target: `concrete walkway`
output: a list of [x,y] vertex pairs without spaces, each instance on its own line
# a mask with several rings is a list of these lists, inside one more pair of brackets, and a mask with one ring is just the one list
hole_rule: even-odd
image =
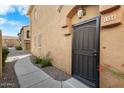
[[9,52],[6,62],[12,62],[23,58],[27,56],[30,56],[31,55],[30,52],[22,50],[20,51],[15,50],[15,48],[9,48]]
[[67,80],[62,82],[61,81],[57,81],[55,80],[44,72],[35,66],[30,62],[30,58],[29,56],[18,60],[15,65],[15,70],[19,83],[21,88],[87,88],[89,87],[84,84],[73,78]]

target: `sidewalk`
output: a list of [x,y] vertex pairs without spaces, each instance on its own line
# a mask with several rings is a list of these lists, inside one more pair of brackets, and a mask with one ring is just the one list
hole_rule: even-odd
[[30,57],[29,56],[18,60],[15,65],[15,70],[19,83],[21,88],[87,88],[89,87],[84,84],[73,78],[69,79],[65,81],[61,81],[63,82],[55,80],[44,72],[42,71],[31,63],[30,61]]
[[15,50],[15,48],[9,48],[9,52],[6,62],[10,62],[21,59],[23,58],[31,55],[30,52],[22,50],[20,51]]

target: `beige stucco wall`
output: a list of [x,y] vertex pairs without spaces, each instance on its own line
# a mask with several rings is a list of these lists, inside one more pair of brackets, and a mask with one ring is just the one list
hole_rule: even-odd
[[24,42],[24,31],[22,29],[22,32],[20,34],[21,46],[24,50],[25,49]]
[[[69,74],[71,74],[71,69],[72,63],[71,59],[72,45],[72,37],[73,33],[70,34],[72,35],[65,36],[65,34],[68,30],[67,28],[63,28],[61,27],[66,25],[66,22],[67,16],[69,12],[74,6],[63,6],[63,7],[60,12],[61,13],[57,12],[57,10],[58,6],[35,6],[30,16],[31,18],[31,32],[32,36],[31,41],[31,51],[34,55],[39,56],[45,56],[49,51],[51,52],[51,56],[54,60],[53,61],[53,65]],[[122,6],[119,8],[120,10],[119,14],[123,16],[122,20],[122,24],[120,24],[120,25],[107,28],[102,28],[101,26],[100,33],[100,63],[101,65],[106,64],[110,65],[114,67],[122,72],[124,72],[124,56],[123,58],[124,52],[124,30],[124,21],[123,23],[124,17],[124,6]],[[110,72],[100,70],[100,87],[124,87],[124,79],[121,79],[116,76],[115,76]],[[86,14],[82,19],[78,19],[77,15],[74,15],[72,18],[72,24],[73,24],[89,19],[98,15],[100,15],[99,10],[99,6],[84,6],[85,10],[86,10]],[[38,47],[38,45],[39,41],[37,37],[41,34],[41,39],[40,44],[41,42],[41,47]],[[34,19],[34,12],[37,11],[38,13],[38,18],[36,19]]]
[[85,17],[84,15],[82,19],[79,19],[76,14],[75,16],[74,16],[72,20],[72,24],[75,24],[85,20],[87,20],[94,17],[99,16],[99,12],[98,9],[99,11],[99,6],[94,6],[96,5],[92,6],[88,6],[82,7],[85,9],[86,13]]
[[[24,35],[23,36],[24,40],[30,40],[30,38],[27,38],[27,30],[31,31],[30,30],[30,26],[26,26],[24,27],[23,28],[23,33]],[[30,37],[30,33],[29,31],[29,35]]]
[[6,47],[12,47],[19,46],[19,39],[13,39],[9,38],[11,39],[4,39],[6,38],[2,39],[2,46],[6,46],[4,47],[8,46]]
[[[23,50],[26,50],[26,43],[30,43],[30,38],[28,38],[27,37],[27,31],[28,29],[30,32],[30,27],[31,26],[24,26],[22,31],[21,32],[20,36],[21,42],[21,48],[22,46]],[[29,35],[31,38],[31,32],[29,34]]]
[[[55,66],[67,72],[67,73],[71,73],[70,68],[71,68],[70,66],[71,58],[69,58],[71,54],[71,36],[67,37],[64,36],[64,30],[67,30],[60,27],[66,24],[66,15],[68,12],[69,7],[71,7],[72,6],[67,6],[68,9],[66,10],[62,10],[63,13],[58,13],[57,10],[57,6],[35,6],[34,10],[33,8],[31,23],[32,21],[32,40],[31,49],[32,47],[32,52],[34,55],[41,56],[45,56],[50,50],[51,54],[51,57],[54,59],[53,64]],[[37,45],[38,41],[37,38],[35,41],[35,39],[41,32],[41,48],[36,45],[35,46],[35,42]],[[34,20],[34,15],[35,8],[37,9],[38,13],[38,19],[36,20]],[[63,20],[60,19],[62,18]],[[64,11],[66,12],[63,12]]]
[[0,80],[2,77],[2,32],[0,30]]
[[[66,25],[66,19],[69,12],[74,6],[68,6],[64,5],[60,13],[58,12],[57,11],[58,6],[35,6],[31,14],[31,22],[32,28],[31,26],[32,35],[31,42],[32,40],[31,46],[31,50],[34,55],[39,56],[45,56],[50,50],[51,54],[51,57],[54,59],[53,64],[53,65],[69,74],[71,74],[71,69],[72,63],[71,59],[72,53],[71,55],[72,49],[72,34],[68,36],[63,35],[67,32],[68,29],[66,28],[62,28],[62,26]],[[84,18],[79,20],[76,15],[72,18],[72,23],[74,24],[89,18],[91,18],[99,14],[98,11],[98,6],[86,6],[85,8],[87,13],[86,12],[86,16],[82,17]],[[39,34],[41,34],[41,48],[34,44],[39,42],[38,41],[38,40],[34,38],[38,37]],[[38,17],[36,21],[34,18],[34,12],[37,11],[38,13]]]
[[[122,6],[118,9],[120,10],[119,14],[122,15],[122,21],[121,19],[122,24],[120,25],[107,28],[101,28],[100,35],[101,39],[100,46],[100,63],[103,64],[108,64],[113,67],[124,73],[124,6]],[[124,79],[121,79],[121,78],[117,76],[112,74],[113,73],[101,71],[102,80],[100,80],[101,82],[101,87],[124,87]],[[115,12],[119,10],[114,10],[116,11],[112,11]]]

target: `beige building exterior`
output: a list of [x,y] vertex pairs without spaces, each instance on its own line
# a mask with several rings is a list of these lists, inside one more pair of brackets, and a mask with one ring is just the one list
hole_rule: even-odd
[[19,34],[18,34],[20,42],[20,44],[23,49],[23,50],[27,50],[30,51],[30,27],[28,26],[23,26]]
[[0,30],[0,80],[2,77],[2,32]]
[[[73,46],[73,40],[76,35],[75,29],[79,30],[84,28],[80,28],[80,24],[82,26],[89,31],[90,29],[98,31],[97,36],[98,46],[97,53],[92,54],[95,55],[93,56],[97,55],[97,58],[95,58],[96,61],[98,57],[98,62],[97,66],[94,62],[96,71],[98,71],[98,78],[95,73],[94,76],[99,80],[95,82],[96,86],[94,87],[124,87],[124,81],[123,77],[124,69],[124,56],[123,58],[124,52],[124,30],[124,10],[124,6],[120,5],[101,6],[95,5],[84,5],[80,6],[72,5],[71,6],[67,5],[60,5],[56,6],[48,5],[41,5],[43,6],[37,5],[39,6],[30,6],[28,13],[29,14],[31,23],[30,22],[31,34],[31,51],[33,55],[38,56],[45,56],[49,51],[51,54],[52,59],[53,57],[53,62],[52,64],[56,67],[73,76],[78,73],[73,70],[80,68],[86,68],[84,67],[80,67],[80,65],[75,66],[74,60],[72,56],[74,51]],[[81,80],[87,84],[92,85],[88,76],[84,79],[83,75],[82,76],[78,75],[77,77],[81,77]],[[96,26],[92,25],[92,20],[95,20],[96,24]],[[91,76],[90,75],[95,72],[89,72],[85,73],[81,72],[84,74],[90,73],[92,73],[87,75]],[[79,39],[77,36],[77,40],[82,38],[83,37],[88,38],[82,35]],[[90,68],[91,63],[87,63],[90,65],[85,65]],[[83,53],[89,53],[91,52],[83,51]],[[84,34],[87,35],[87,32],[84,31]],[[81,7],[82,11],[78,11]],[[92,32],[88,34],[89,36]],[[84,25],[86,24],[87,26]]]
[[19,45],[19,38],[14,36],[2,36],[2,46],[7,47],[14,47]]

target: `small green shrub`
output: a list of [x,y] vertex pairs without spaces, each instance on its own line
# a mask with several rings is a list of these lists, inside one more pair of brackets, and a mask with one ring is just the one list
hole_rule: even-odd
[[35,60],[35,64],[41,64],[42,60],[42,58],[36,57]]
[[2,50],[2,63],[3,61],[2,65],[4,68],[6,58],[7,58],[9,51],[9,49],[5,47],[3,47]]
[[22,50],[22,47],[20,46],[16,46],[16,50]]
[[43,57],[41,63],[42,67],[52,66],[51,59],[52,58]]
[[44,57],[36,57],[35,60],[35,64],[41,64],[41,67],[53,66],[52,65],[51,61],[52,63],[52,58],[50,58],[50,54],[48,54]]

